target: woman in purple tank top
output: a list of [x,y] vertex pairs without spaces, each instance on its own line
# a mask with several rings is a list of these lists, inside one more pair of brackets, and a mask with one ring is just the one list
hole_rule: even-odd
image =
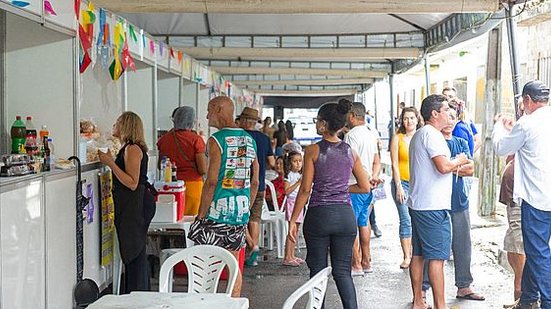
[[[310,198],[308,211],[304,220],[303,229],[307,247],[307,256],[306,261],[312,277],[328,266],[327,254],[331,255],[332,274],[337,286],[343,308],[348,309],[357,309],[357,302],[355,288],[351,273],[352,250],[357,231],[356,219],[350,204],[349,193],[367,193],[370,189],[369,179],[363,168],[359,158],[349,145],[343,142],[337,137],[337,133],[344,127],[347,115],[350,111],[351,105],[350,101],[343,99],[336,103],[327,103],[321,106],[315,119],[317,133],[323,136],[321,141],[305,149],[302,181],[290,222],[289,239],[295,243],[297,234],[296,220]],[[352,173],[357,180],[357,184],[348,187],[348,181]]]

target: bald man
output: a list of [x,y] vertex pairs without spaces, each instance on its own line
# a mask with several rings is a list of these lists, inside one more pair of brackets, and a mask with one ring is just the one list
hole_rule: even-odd
[[[189,238],[197,244],[205,244],[218,246],[227,249],[238,259],[240,250],[245,246],[245,233],[250,213],[250,208],[257,193],[259,168],[256,152],[256,145],[252,137],[244,130],[237,127],[233,119],[234,105],[229,97],[217,97],[208,102],[207,117],[210,126],[219,129],[208,140],[207,148],[209,165],[206,178],[201,197],[201,202],[197,219],[190,229]],[[242,277],[238,273],[238,278],[232,292],[233,297],[240,297]]]

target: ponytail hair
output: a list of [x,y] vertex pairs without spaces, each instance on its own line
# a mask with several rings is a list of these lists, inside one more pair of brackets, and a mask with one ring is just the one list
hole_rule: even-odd
[[336,103],[326,103],[320,107],[318,113],[318,117],[323,120],[327,123],[327,128],[330,133],[335,133],[344,127],[346,123],[347,114],[351,111],[352,106],[352,102],[347,99],[342,98]]

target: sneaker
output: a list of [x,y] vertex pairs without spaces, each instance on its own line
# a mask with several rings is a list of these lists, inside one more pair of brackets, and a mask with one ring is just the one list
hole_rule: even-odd
[[511,309],[540,309],[540,306],[538,301],[537,301],[530,303],[521,303],[519,298],[512,307],[508,307]]
[[256,248],[251,251],[250,255],[245,262],[246,265],[249,266],[257,266],[258,264],[257,259],[259,254],[259,250],[260,249]]
[[382,231],[379,229],[377,225],[373,225],[372,228],[372,230],[375,236],[378,238],[382,236]]

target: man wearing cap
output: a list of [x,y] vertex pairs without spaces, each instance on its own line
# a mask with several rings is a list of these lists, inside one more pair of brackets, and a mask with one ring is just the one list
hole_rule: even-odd
[[247,244],[250,250],[250,254],[246,262],[247,265],[252,266],[258,265],[256,261],[259,251],[260,224],[262,211],[265,195],[265,181],[266,163],[272,169],[275,165],[275,159],[269,138],[261,132],[255,129],[255,125],[259,119],[258,110],[246,106],[238,117],[239,126],[252,136],[256,143],[257,147],[257,156],[259,164],[259,183],[257,195],[250,211],[250,215],[247,233]]
[[551,130],[551,108],[548,104],[549,96],[549,87],[540,81],[529,81],[524,87],[522,93],[522,108],[525,115],[516,122],[512,117],[497,116],[492,138],[497,155],[502,156],[516,154],[514,176],[513,199],[519,202],[522,208],[521,214],[522,232],[526,257],[526,263],[523,271],[521,287],[522,290],[520,300],[513,308],[540,308],[537,301],[541,299],[541,309],[551,309],[551,255],[549,243],[551,235],[551,191],[548,186],[551,182],[551,148],[548,135]]

